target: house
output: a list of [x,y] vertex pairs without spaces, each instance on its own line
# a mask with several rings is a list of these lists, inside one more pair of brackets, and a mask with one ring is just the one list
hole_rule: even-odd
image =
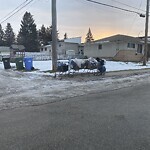
[[2,46],[0,46],[0,61],[2,61],[2,57],[6,57],[4,56],[9,57],[10,57],[10,47]]
[[[84,46],[81,43],[81,37],[78,37],[74,38],[69,38],[61,40],[60,39],[57,43],[57,51],[58,59],[63,59],[68,57],[67,54],[68,51],[73,51],[75,52],[75,56],[74,57],[78,56],[79,54],[83,56],[83,50]],[[48,44],[50,45],[41,46],[40,51],[41,52],[47,53],[48,55],[52,56],[52,43]]]
[[50,45],[46,45],[44,46],[45,45],[41,46],[40,51],[42,53],[44,53],[51,54],[52,50],[52,46]]
[[[148,44],[148,51],[147,55],[149,59],[150,57],[150,36],[148,36],[147,40],[148,38],[147,46]],[[145,41],[145,37],[138,37],[142,40]]]
[[64,57],[64,58],[67,57],[67,51],[70,50],[74,50],[75,54],[75,56],[77,56],[79,52],[79,43],[77,43],[69,41],[62,40],[58,42],[57,49],[58,58],[61,57],[59,58]]
[[98,40],[95,41],[90,43],[86,43],[84,47],[84,55],[88,57],[98,57],[102,58],[111,59],[119,61],[136,61],[134,62],[142,61],[143,57],[144,47],[144,42],[142,39],[135,37],[125,35],[121,35],[120,34],[116,35],[105,38]]
[[10,54],[10,47],[4,46],[0,46],[0,55],[5,56],[7,55],[8,57]]

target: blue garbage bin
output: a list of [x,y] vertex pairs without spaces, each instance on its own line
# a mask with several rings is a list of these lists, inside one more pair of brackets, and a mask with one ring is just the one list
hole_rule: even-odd
[[33,58],[25,57],[24,60],[25,65],[25,69],[28,71],[31,71],[33,67]]

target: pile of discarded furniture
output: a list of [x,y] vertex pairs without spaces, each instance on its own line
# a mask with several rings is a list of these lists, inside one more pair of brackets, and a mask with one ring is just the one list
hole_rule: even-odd
[[75,59],[77,58],[66,61],[68,62],[58,61],[57,66],[57,72],[60,74],[66,74],[83,73],[91,73],[95,74],[104,75],[106,71],[105,64],[106,63],[105,60],[97,58],[95,59],[96,58],[82,59]]

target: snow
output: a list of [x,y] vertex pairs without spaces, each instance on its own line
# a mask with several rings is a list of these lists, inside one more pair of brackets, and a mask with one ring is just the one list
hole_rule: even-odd
[[[129,63],[123,62],[107,61],[106,62],[106,66],[105,64],[107,71],[107,72],[114,71],[128,70],[141,69],[150,68],[150,62],[148,62],[146,66],[143,66],[142,63],[137,63],[127,62]],[[33,61],[33,64],[34,68],[38,70],[38,72],[44,72],[52,70],[52,61],[48,60],[46,61]],[[1,61],[0,63],[0,68],[3,69],[4,69],[3,63]],[[67,60],[60,60],[58,61],[62,61],[66,63],[69,61]],[[13,63],[11,63],[11,66],[15,67],[15,64]],[[83,61],[81,60],[80,60],[81,62]]]
[[[37,105],[56,102],[57,101],[61,101],[67,99],[69,100],[71,97],[83,95],[88,93],[97,92],[102,92],[130,86],[136,85],[142,82],[149,83],[150,81],[150,74],[136,75],[123,78],[113,78],[111,77],[107,78],[103,77],[99,77],[98,76],[99,80],[88,80],[90,81],[80,79],[79,75],[79,80],[67,79],[60,80],[59,78],[53,78],[51,72],[44,72],[51,70],[52,62],[50,61],[34,61],[33,64],[35,70],[30,72],[24,71],[17,71],[15,68],[15,64],[11,62],[12,69],[4,70],[3,62],[0,62],[0,110],[16,108],[21,107]],[[146,64],[148,65],[143,67],[141,63],[134,63],[128,62],[130,63],[119,62],[107,61],[106,64],[107,72],[123,70],[137,69],[150,68],[150,63]]]
[[45,71],[52,70],[52,61],[34,61],[33,64],[34,68],[39,70],[40,71]]
[[[142,63],[137,63],[127,62],[129,63],[122,62],[106,61],[106,64],[107,72],[113,71],[126,70],[139,69],[150,68],[150,63],[147,64],[147,66],[142,66]],[[34,60],[33,65],[36,69],[39,69],[39,71],[47,71],[52,69],[52,61],[35,61]],[[66,59],[65,62],[68,62]]]
[[108,61],[106,62],[106,66],[108,73],[109,71],[113,71],[128,70],[139,69],[150,68],[150,63],[147,64],[147,66],[143,66],[142,63],[137,63],[127,62],[129,63],[122,62],[118,62]]

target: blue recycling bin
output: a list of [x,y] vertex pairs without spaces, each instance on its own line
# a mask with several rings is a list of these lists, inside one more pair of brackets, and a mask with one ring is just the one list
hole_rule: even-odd
[[24,60],[25,65],[25,69],[28,71],[31,71],[33,67],[33,58],[25,57]]

